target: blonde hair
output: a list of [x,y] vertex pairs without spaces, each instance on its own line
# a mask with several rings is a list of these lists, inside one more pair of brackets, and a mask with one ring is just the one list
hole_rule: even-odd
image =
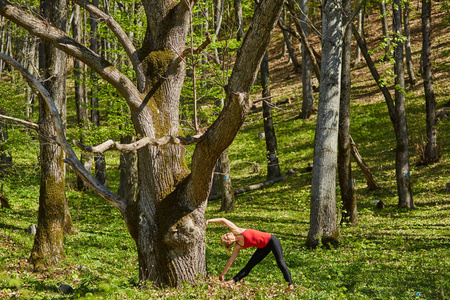
[[225,238],[226,234],[224,234],[221,238],[221,242],[220,240],[221,245],[225,247],[226,250],[228,255],[230,256],[231,254],[231,250],[234,243],[235,242],[228,242]]

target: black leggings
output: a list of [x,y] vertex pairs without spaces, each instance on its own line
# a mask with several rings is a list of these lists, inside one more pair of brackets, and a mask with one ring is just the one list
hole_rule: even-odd
[[277,264],[279,268],[283,274],[285,280],[291,285],[292,283],[291,275],[289,269],[288,269],[283,257],[282,248],[281,244],[279,240],[276,236],[272,235],[267,245],[263,248],[258,248],[252,256],[247,264],[237,275],[232,278],[236,282],[242,279],[249,274],[252,269],[260,262],[272,251],[275,257]]

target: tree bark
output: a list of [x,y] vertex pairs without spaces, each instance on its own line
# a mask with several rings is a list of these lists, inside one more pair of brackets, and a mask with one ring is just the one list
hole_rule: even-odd
[[388,23],[386,5],[386,0],[382,0],[380,3],[381,23],[382,27],[382,31],[385,44],[385,51],[384,60],[388,62],[390,55],[391,57],[390,50],[391,39],[390,35]]
[[268,55],[267,50],[261,63],[260,71],[261,73],[262,97],[267,99],[263,101],[263,117],[266,147],[267,167],[268,167],[267,176],[267,180],[269,180],[280,176],[280,169],[278,161],[277,152],[277,141],[273,124],[271,104],[271,97],[270,92]]
[[235,17],[236,21],[237,29],[237,41],[241,41],[244,37],[244,22],[242,8],[242,0],[234,0]]
[[[137,194],[138,176],[137,156],[136,151],[128,151],[126,152],[122,152],[120,156],[120,163],[119,167],[120,171],[120,179],[118,191],[119,196],[127,201],[127,203],[132,203],[136,201]],[[121,143],[125,143],[127,144],[133,142],[134,138],[130,136],[126,136],[121,139]]]
[[[339,113],[338,153],[338,172],[342,203],[343,202],[341,223],[347,223],[355,227],[358,223],[357,205],[354,182],[352,177],[351,162],[350,127],[350,114],[351,70],[350,61],[351,63],[351,26],[346,26],[344,33],[342,56],[342,70],[341,89]],[[343,0],[343,4],[345,15],[351,16],[351,0]],[[344,17],[345,23],[349,21]]]
[[[41,176],[38,219],[38,225],[30,260],[36,270],[41,270],[50,264],[54,264],[63,258],[63,239],[65,230],[71,232],[72,224],[65,195],[65,176],[62,149],[52,139],[56,132],[51,113],[40,99],[40,130],[39,128]],[[50,92],[61,115],[61,119],[65,122],[66,116],[66,54],[47,42],[43,42],[42,60],[44,64],[40,66],[44,74],[46,89]],[[65,30],[67,15],[67,1],[48,1],[42,0],[41,5],[42,15],[50,22],[59,28]]]
[[283,35],[284,41],[285,41],[285,45],[287,48],[290,59],[292,61],[294,69],[294,72],[298,73],[300,69],[300,65],[297,58],[294,50],[292,46],[291,39],[288,32],[281,27]]
[[396,121],[394,125],[397,143],[396,156],[396,171],[397,187],[399,199],[398,206],[400,208],[407,208],[412,209],[414,206],[411,188],[409,159],[408,138],[408,133],[406,120],[405,97],[405,91],[403,55],[403,44],[401,40],[402,17],[400,0],[394,0],[393,19],[394,42],[395,46],[394,55],[395,60],[394,71],[396,76],[395,81],[395,111]]
[[[361,9],[358,13],[357,18],[357,30],[360,36],[361,34],[362,36],[362,31],[363,13]],[[355,50],[356,55],[355,60],[355,65],[358,65],[361,61],[361,51],[360,47],[356,46],[356,52]]]
[[[313,109],[314,100],[311,80],[312,76],[311,67],[311,60],[307,52],[307,47],[303,41],[302,42],[301,50],[302,54],[302,119],[307,119],[311,116]],[[305,35],[307,41],[309,36],[309,31],[306,18],[308,14],[309,9],[307,0],[300,0],[300,7],[302,11],[300,18],[302,22],[302,28]]]
[[[178,144],[165,145],[161,147],[146,146],[138,150],[139,172],[139,194],[136,202],[130,203],[112,193],[86,172],[65,140],[63,130],[59,127],[58,139],[69,155],[66,161],[103,197],[120,210],[137,247],[140,279],[173,286],[196,281],[197,275],[206,273],[205,252],[205,211],[214,167],[221,153],[230,145],[243,123],[251,107],[250,90],[255,80],[260,63],[269,41],[271,32],[281,10],[283,0],[263,0],[256,6],[252,23],[239,49],[226,91],[225,107],[216,120],[203,135],[196,146],[192,157],[191,172],[186,168],[184,147]],[[158,0],[143,0],[143,6],[147,16],[147,32],[138,55],[145,66],[144,73],[147,77],[145,93],[141,94],[129,79],[97,54],[72,40],[64,33],[15,7],[5,0],[0,0],[0,14],[14,21],[42,39],[52,42],[55,46],[83,61],[115,87],[130,106],[132,121],[139,136],[155,138],[169,135],[176,136],[179,132],[179,99],[185,72],[185,64],[178,56],[184,49],[189,26],[189,17],[194,1],[173,1],[169,4]],[[55,122],[59,122],[57,112],[52,110]]]
[[422,0],[422,61],[423,67],[422,76],[424,84],[424,89],[426,105],[426,120],[427,142],[424,155],[424,164],[433,164],[439,160],[439,154],[437,140],[436,115],[436,103],[433,86],[432,75],[431,52],[431,0]]
[[321,74],[318,112],[315,139],[311,191],[310,227],[306,242],[309,247],[316,247],[322,244],[326,246],[336,245],[339,234],[336,219],[336,183],[337,149],[339,118],[339,109],[341,78],[342,58],[342,43],[343,39],[342,24],[342,1],[323,1],[322,10],[322,51]]
[[414,86],[416,82],[417,81],[414,73],[414,69],[412,61],[411,46],[410,28],[409,21],[410,8],[409,7],[410,5],[409,0],[404,2],[404,14],[403,18],[404,22],[404,35],[406,39],[405,42],[405,55],[408,75],[411,86]]
[[[78,126],[82,129],[83,133],[89,129],[89,109],[86,86],[84,82],[85,77],[84,74],[85,66],[79,59],[73,59],[74,71],[75,102],[77,122]],[[80,10],[80,6],[76,4],[73,7],[73,18],[72,27],[73,37],[75,41],[82,43],[82,32],[83,24]],[[92,154],[83,152],[80,159],[82,163],[84,163],[85,167],[88,171],[92,171]],[[77,176],[75,185],[78,190],[87,190],[87,185],[80,176]],[[83,143],[85,134],[81,133],[80,140]]]
[[235,199],[234,196],[230,173],[230,165],[228,153],[228,147],[222,153],[219,159],[219,171],[220,175],[219,176],[220,180],[221,192],[221,203],[220,212],[233,212],[234,210]]

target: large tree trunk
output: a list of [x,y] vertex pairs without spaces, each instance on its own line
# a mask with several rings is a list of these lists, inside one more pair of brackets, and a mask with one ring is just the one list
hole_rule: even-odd
[[[56,132],[51,113],[41,99],[40,104],[40,130],[39,128],[41,176],[39,203],[38,225],[30,260],[38,271],[48,264],[53,264],[63,258],[63,243],[64,231],[71,231],[72,226],[65,195],[65,177],[62,150],[53,139]],[[42,61],[46,88],[50,92],[61,115],[63,121],[66,117],[66,63],[67,55],[63,52],[58,50],[48,42],[43,42],[43,57]],[[63,1],[41,1],[41,8],[42,14],[51,23],[65,31],[67,17],[67,3]]]
[[[339,115],[338,153],[338,168],[339,182],[343,206],[342,209],[342,222],[348,223],[355,227],[358,223],[357,206],[356,199],[355,188],[352,176],[351,163],[350,125],[350,114],[351,70],[350,64],[351,60],[351,27],[347,25],[344,35],[343,45],[341,91]],[[343,0],[344,10],[347,16],[351,15],[351,0]]]
[[343,39],[342,24],[342,2],[326,0],[322,6],[322,57],[319,102],[315,140],[311,194],[310,227],[307,239],[307,246],[316,247],[321,243],[325,245],[336,245],[339,234],[336,218],[336,178],[338,133],[342,56],[342,43]]
[[423,69],[422,74],[424,85],[424,89],[426,105],[426,113],[427,143],[425,148],[424,159],[424,164],[431,164],[437,162],[439,159],[439,154],[437,142],[436,113],[436,102],[433,87],[432,76],[431,53],[431,0],[422,0],[422,59]]
[[394,71],[396,76],[395,81],[395,114],[396,116],[394,125],[397,143],[396,156],[396,171],[397,187],[399,199],[398,206],[400,208],[414,208],[411,188],[409,159],[408,138],[408,133],[406,120],[405,97],[404,66],[403,61],[404,57],[403,52],[403,44],[401,41],[401,33],[402,17],[400,0],[395,0],[393,7],[393,28],[395,37],[394,42],[396,44],[394,52],[395,60]]
[[262,94],[262,98],[266,98],[266,100],[263,100],[263,118],[266,146],[267,168],[268,166],[267,176],[267,180],[270,180],[274,178],[280,177],[280,169],[278,161],[277,152],[277,141],[273,124],[272,111],[271,106],[269,82],[269,72],[268,53],[266,52],[262,61],[260,69],[261,75],[261,83],[263,91]]
[[[199,140],[193,154],[190,174],[184,159],[184,147],[178,144],[168,144],[158,147],[148,145],[138,149],[139,194],[135,202],[128,202],[112,193],[84,169],[65,138],[62,127],[58,126],[58,137],[69,157],[65,160],[103,197],[120,210],[137,247],[140,279],[173,286],[196,281],[198,275],[206,274],[205,251],[205,211],[215,165],[221,153],[230,145],[243,123],[251,107],[250,90],[255,80],[260,63],[270,39],[270,34],[281,10],[283,0],[263,0],[256,5],[253,20],[238,52],[226,90],[225,107],[216,120]],[[189,26],[189,17],[194,1],[174,1],[144,0],[143,4],[147,17],[147,32],[139,52],[140,58],[136,60],[134,47],[125,34],[111,19],[106,20],[127,51],[136,72],[144,71],[147,79],[144,94],[140,94],[138,89],[127,77],[98,55],[85,47],[76,43],[64,33],[11,5],[5,0],[0,0],[0,14],[12,20],[36,35],[81,60],[88,65],[116,88],[130,106],[132,120],[137,133],[142,137],[155,138],[179,134],[179,99],[185,72],[185,62],[179,55],[185,50],[185,42]],[[58,116],[53,110],[55,123],[59,125]],[[75,0],[80,5],[89,6],[81,0]],[[51,100],[45,96],[46,102],[51,107]]]

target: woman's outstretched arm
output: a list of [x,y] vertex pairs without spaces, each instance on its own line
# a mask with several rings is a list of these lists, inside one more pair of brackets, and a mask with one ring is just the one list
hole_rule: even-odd
[[241,234],[241,233],[246,230],[237,226],[232,222],[225,218],[214,218],[206,221],[206,225],[208,225],[210,223],[220,223],[226,226],[235,234]]
[[239,253],[241,248],[242,248],[240,245],[236,244],[233,250],[233,252],[231,256],[227,262],[222,272],[219,276],[219,280],[222,281],[224,280],[224,277],[227,272],[235,260]]

